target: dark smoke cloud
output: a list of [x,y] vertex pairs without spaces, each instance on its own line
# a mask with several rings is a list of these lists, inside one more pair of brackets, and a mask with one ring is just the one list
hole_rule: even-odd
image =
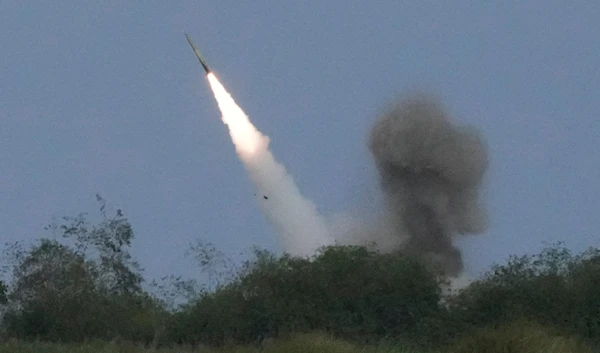
[[469,127],[452,124],[441,106],[431,98],[421,96],[405,100],[392,108],[375,123],[369,137],[369,148],[375,159],[380,176],[381,186],[386,196],[387,212],[393,217],[387,226],[387,232],[402,239],[403,251],[422,257],[433,264],[441,266],[449,275],[456,276],[463,271],[462,253],[453,244],[453,239],[456,235],[483,232],[488,224],[484,208],[479,199],[479,192],[483,177],[488,166],[487,150],[477,131]]

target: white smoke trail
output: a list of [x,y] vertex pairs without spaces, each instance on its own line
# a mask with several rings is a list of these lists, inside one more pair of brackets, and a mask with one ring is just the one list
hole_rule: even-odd
[[285,252],[295,256],[311,256],[320,247],[334,244],[328,232],[325,221],[318,213],[314,204],[302,196],[292,178],[287,172],[284,167],[277,162],[268,148],[269,138],[260,133],[218,80],[214,74],[209,73],[207,77],[222,115],[223,122],[227,125],[238,155],[248,172],[251,180],[257,188],[261,207],[268,220],[274,225],[281,238],[281,242]]

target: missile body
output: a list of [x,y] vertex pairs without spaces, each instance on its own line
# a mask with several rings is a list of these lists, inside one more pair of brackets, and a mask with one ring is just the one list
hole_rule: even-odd
[[211,71],[208,67],[199,50],[195,45],[190,37],[186,32],[185,34],[186,38],[193,50],[199,61],[203,67],[207,75]]

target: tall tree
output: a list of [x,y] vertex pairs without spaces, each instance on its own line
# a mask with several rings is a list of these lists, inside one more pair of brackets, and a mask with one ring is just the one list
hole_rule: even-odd
[[105,291],[113,293],[140,293],[143,279],[140,266],[132,257],[128,250],[134,237],[133,228],[120,209],[116,211],[114,216],[108,216],[106,210],[106,202],[100,195],[96,195],[97,200],[100,204],[100,211],[103,219],[96,225],[90,223],[87,218],[87,214],[83,213],[73,217],[63,217],[63,224],[53,224],[45,227],[56,235],[74,242],[77,253],[87,259],[91,259],[97,266],[97,284]]
[[86,214],[63,218],[60,224],[52,224],[46,228],[55,234],[54,239],[41,239],[28,250],[13,248],[13,278],[8,295],[11,306],[5,318],[9,332],[17,337],[69,341],[90,338],[108,338],[121,337],[138,340],[152,340],[161,308],[142,288],[143,279],[141,270],[128,251],[133,237],[132,227],[119,209],[113,216],[107,216],[105,200],[97,195],[102,217],[96,225],[89,221]]

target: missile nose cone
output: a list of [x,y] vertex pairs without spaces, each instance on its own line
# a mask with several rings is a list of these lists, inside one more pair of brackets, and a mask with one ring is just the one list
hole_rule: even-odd
[[195,54],[206,73],[207,74],[211,72],[211,71],[203,58],[199,50],[194,43],[191,38],[187,33],[184,33],[188,42],[192,48]]

